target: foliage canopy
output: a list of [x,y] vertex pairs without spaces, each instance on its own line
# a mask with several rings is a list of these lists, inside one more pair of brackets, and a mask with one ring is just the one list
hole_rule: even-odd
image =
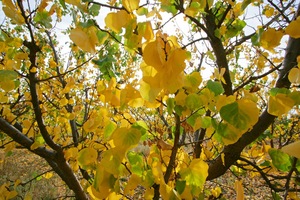
[[[138,188],[144,199],[170,199],[221,198],[222,187],[209,188],[207,183],[225,174],[228,169],[238,177],[235,184],[238,199],[244,199],[242,178],[245,173],[249,176],[261,176],[270,188],[275,200],[279,194],[286,198],[296,198],[300,182],[299,114],[300,94],[300,22],[299,3],[293,0],[264,1],[260,0],[245,1],[191,0],[109,0],[105,2],[89,0],[42,0],[38,1],[2,0],[2,14],[5,18],[0,28],[0,143],[8,157],[15,147],[23,147],[43,158],[73,192],[76,199],[133,199]],[[8,199],[17,196],[16,187],[23,183],[7,182],[0,187],[0,199]]]

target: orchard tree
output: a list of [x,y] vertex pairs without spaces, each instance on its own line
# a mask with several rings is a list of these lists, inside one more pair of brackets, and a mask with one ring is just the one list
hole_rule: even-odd
[[[223,187],[210,188],[208,182],[222,176],[229,170],[237,177],[235,184],[237,199],[244,199],[242,176],[261,176],[274,198],[296,199],[299,190],[300,168],[299,112],[300,56],[300,3],[294,0],[247,0],[243,1],[225,0],[110,0],[104,1],[82,0],[40,0],[36,1],[2,0],[0,40],[0,133],[1,145],[8,156],[17,147],[22,147],[44,159],[52,169],[74,193],[75,199],[135,199],[137,191],[143,199],[167,199],[220,198]],[[8,199],[19,195],[15,188],[25,186],[21,181],[3,183],[0,189],[1,199]]]

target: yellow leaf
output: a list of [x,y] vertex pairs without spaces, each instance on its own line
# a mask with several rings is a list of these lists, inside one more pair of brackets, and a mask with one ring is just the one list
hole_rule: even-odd
[[33,199],[31,194],[28,192],[27,192],[24,198],[24,200],[32,200]]
[[201,159],[193,159],[188,167],[183,169],[179,172],[182,177],[186,182],[187,185],[189,185],[194,188],[192,191],[194,194],[202,190],[205,182],[208,175],[208,164]]
[[145,100],[150,102],[151,103],[155,103],[156,97],[159,93],[161,90],[160,88],[151,86],[150,84],[142,80],[141,79],[140,86],[140,93],[143,99],[145,99]]
[[288,78],[290,82],[296,84],[300,84],[300,68],[292,68],[289,73]]
[[3,0],[2,2],[4,6],[3,8],[2,8],[6,16],[12,19],[14,23],[18,23],[16,24],[21,25],[25,23],[25,21],[22,15],[21,14],[21,13],[15,6],[12,2],[11,0]]
[[297,141],[288,145],[284,146],[281,150],[285,153],[286,153],[291,156],[293,156],[299,159],[300,159],[300,140],[298,141]]
[[222,192],[221,188],[218,186],[216,188],[212,189],[212,191],[211,192],[214,197],[218,198]]
[[7,196],[7,199],[12,199],[18,195],[18,192],[14,190],[12,192],[11,190]]
[[160,149],[165,150],[172,150],[173,148],[173,146],[165,142],[164,140],[160,139],[157,141],[157,145]]
[[79,6],[81,1],[79,0],[65,0],[66,3],[71,4],[77,6]]
[[142,180],[141,177],[137,176],[139,175],[133,174],[132,174],[129,180],[128,182],[127,180],[127,185],[125,186],[124,193],[126,195],[131,193],[128,192],[133,191],[134,191],[135,188],[137,188],[137,186],[141,184]]
[[97,160],[98,155],[97,151],[93,148],[91,147],[87,147],[89,148],[85,148],[80,151],[78,155],[78,162],[80,166],[84,169],[85,169],[96,162]]
[[295,38],[300,38],[300,29],[299,31],[300,23],[300,17],[297,18],[297,19],[293,21],[287,26],[285,31],[286,33],[287,34],[292,37]]
[[199,72],[192,72],[192,73],[186,76],[185,75],[184,82],[184,87],[190,91],[192,92],[197,90],[199,86],[202,81],[202,78]]
[[151,188],[147,188],[144,195],[145,200],[152,200],[154,196],[154,189],[152,186]]
[[1,81],[0,79],[0,89],[1,87],[4,91],[8,92],[14,89],[15,89],[15,82],[13,80]]
[[236,200],[244,200],[244,191],[242,183],[242,181],[238,180],[236,180],[234,185],[236,192],[237,196],[236,194]]
[[153,39],[154,36],[152,27],[150,22],[142,22],[144,23],[139,23],[138,26],[138,33],[140,34],[148,41],[152,39]]
[[71,30],[70,33],[70,39],[78,46],[83,50],[91,53],[95,53],[95,47],[98,42],[98,37],[97,39],[96,31],[95,27],[91,26],[91,27],[84,29],[80,27],[76,27],[76,28]]
[[163,182],[160,186],[159,191],[162,197],[162,199],[175,200],[179,200],[181,199],[180,196],[177,191],[176,191],[171,187],[168,185],[164,183]]
[[34,150],[41,146],[41,144],[37,141],[36,141],[30,146],[30,150]]
[[141,136],[141,132],[138,129],[134,128],[128,128],[123,127],[116,129],[113,133],[111,138],[113,141],[115,146],[116,146],[124,150],[124,151],[137,145],[139,141]]
[[139,0],[122,0],[123,5],[127,11],[131,12],[139,8]]
[[161,40],[158,39],[154,41],[149,43],[144,47],[143,52],[143,58],[146,64],[150,66],[152,66],[157,70],[161,69],[164,62],[165,62],[166,56],[164,50],[164,42]]
[[107,198],[107,200],[113,200],[122,199],[123,197],[123,195],[118,194],[114,192],[112,192]]
[[120,32],[122,28],[126,27],[126,25],[130,22],[132,18],[130,14],[128,14],[125,10],[121,10],[115,13],[109,13],[105,18],[105,23],[107,27],[118,33]]
[[30,70],[31,73],[36,73],[37,72],[37,68],[36,67],[32,67]]
[[295,103],[294,100],[290,98],[290,97],[285,94],[282,94],[280,93],[275,96],[269,96],[269,102],[268,109],[268,113],[275,116],[279,116],[287,113],[291,110]]
[[60,102],[60,106],[64,106],[68,104],[68,100],[65,98],[62,99],[58,102]]
[[266,49],[271,51],[280,44],[281,39],[283,35],[283,32],[281,31],[277,31],[277,30],[273,28],[269,28],[264,32],[262,34],[260,42],[261,42],[261,46]]
[[45,177],[43,178],[50,179],[53,175],[53,173],[52,172],[48,172],[42,176]]
[[265,8],[265,13],[264,13],[267,18],[269,18],[273,16],[274,12],[274,8],[269,6],[268,4]]

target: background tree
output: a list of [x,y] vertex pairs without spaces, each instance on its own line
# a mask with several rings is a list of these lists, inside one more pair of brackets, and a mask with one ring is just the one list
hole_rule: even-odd
[[[207,189],[206,183],[223,175],[229,169],[239,178],[246,172],[261,176],[272,191],[275,199],[280,191],[284,198],[294,198],[299,188],[299,108],[300,56],[299,3],[294,0],[286,1],[209,1],[195,0],[148,1],[130,0],[100,2],[96,1],[44,0],[40,1],[2,0],[2,10],[6,17],[1,25],[0,44],[1,50],[0,89],[0,115],[1,145],[8,153],[18,145],[43,158],[74,193],[75,199],[133,198],[135,189],[139,187],[145,199],[189,199],[210,196],[219,197],[220,192]],[[19,194],[5,182],[0,189],[3,198],[10,198]],[[243,199],[242,181],[236,180],[237,198]]]

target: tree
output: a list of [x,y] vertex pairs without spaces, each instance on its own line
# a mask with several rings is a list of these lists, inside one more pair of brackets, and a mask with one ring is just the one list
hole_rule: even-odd
[[[300,31],[299,4],[295,1],[232,1],[173,0],[169,1],[112,0],[105,3],[98,1],[43,0],[39,1],[3,0],[3,14],[7,15],[1,26],[0,39],[1,53],[0,62],[0,99],[1,109],[0,116],[1,144],[7,153],[17,146],[22,147],[44,159],[74,193],[76,199],[134,198],[134,190],[140,186],[144,199],[187,199],[212,195],[218,198],[220,193],[206,190],[206,183],[223,175],[229,169],[238,176],[244,171],[261,176],[270,188],[275,198],[278,192],[283,192],[284,198],[292,197],[299,188],[300,163],[299,136]],[[6,182],[1,188],[3,199],[19,195]],[[237,198],[243,198],[241,181],[237,180]],[[63,47],[61,37],[70,37]],[[181,24],[177,28],[175,21]],[[65,28],[60,28],[62,22]]]

